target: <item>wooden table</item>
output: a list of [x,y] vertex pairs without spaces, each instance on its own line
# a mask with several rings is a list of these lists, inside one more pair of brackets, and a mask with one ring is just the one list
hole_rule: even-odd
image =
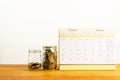
[[109,71],[29,71],[27,67],[27,65],[0,65],[0,80],[75,80],[73,79],[78,80],[120,80],[120,65],[117,65],[117,70],[115,71],[111,71],[113,70]]

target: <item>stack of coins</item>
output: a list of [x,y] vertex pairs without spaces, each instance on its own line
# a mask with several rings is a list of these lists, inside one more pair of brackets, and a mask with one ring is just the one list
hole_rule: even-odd
[[31,62],[29,65],[29,69],[41,69],[41,63],[35,62]]

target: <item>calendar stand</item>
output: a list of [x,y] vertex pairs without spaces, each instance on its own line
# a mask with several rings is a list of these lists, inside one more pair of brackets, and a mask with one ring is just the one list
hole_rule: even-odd
[[114,36],[110,29],[91,28],[83,28],[81,29],[60,29],[59,32],[59,54],[60,70],[115,70],[116,68],[115,62],[114,45]]

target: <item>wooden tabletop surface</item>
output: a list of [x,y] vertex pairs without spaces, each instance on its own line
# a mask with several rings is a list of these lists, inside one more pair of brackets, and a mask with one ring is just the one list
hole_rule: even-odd
[[32,71],[28,70],[28,69],[27,65],[0,65],[0,80],[120,80],[120,65],[117,65],[117,70],[105,71],[106,70],[100,71],[98,70],[94,71],[90,70],[92,71],[88,70],[90,71],[81,71],[83,70],[79,71],[56,71],[58,70],[54,71],[53,70],[51,71]]

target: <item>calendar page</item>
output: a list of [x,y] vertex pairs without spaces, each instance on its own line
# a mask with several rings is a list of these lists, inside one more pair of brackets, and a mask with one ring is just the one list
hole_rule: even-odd
[[59,36],[60,37],[59,41],[60,45],[59,43],[60,51],[60,64],[115,64],[114,46],[114,36],[111,30],[109,29],[97,29],[91,28],[93,29],[89,29],[85,28],[87,29],[60,29]]

